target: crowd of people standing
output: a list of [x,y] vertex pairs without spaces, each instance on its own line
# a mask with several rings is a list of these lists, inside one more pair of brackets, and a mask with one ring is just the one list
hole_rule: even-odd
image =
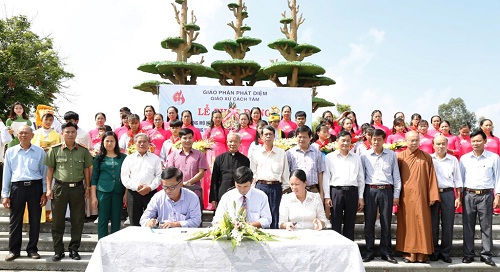
[[[51,258],[57,262],[66,256],[62,238],[67,216],[71,222],[71,239],[68,249],[70,258],[78,260],[82,229],[86,218],[97,214],[98,234],[101,238],[120,229],[122,209],[127,208],[129,225],[156,227],[200,227],[202,210],[216,210],[213,223],[217,225],[223,212],[242,206],[247,212],[247,221],[256,227],[292,229],[306,228],[317,229],[330,228],[354,241],[355,216],[364,211],[366,251],[363,261],[368,262],[374,259],[375,223],[379,217],[381,229],[380,254],[383,260],[394,263],[391,240],[391,217],[397,213],[396,250],[403,252],[404,262],[451,261],[450,254],[455,213],[462,213],[464,225],[464,264],[474,261],[474,232],[477,216],[480,222],[482,241],[481,261],[492,266],[492,215],[500,210],[500,140],[493,135],[493,125],[490,119],[480,120],[479,129],[471,132],[470,124],[460,125],[458,136],[451,133],[450,123],[436,115],[430,118],[430,124],[415,112],[407,125],[403,112],[395,113],[391,128],[383,124],[381,110],[374,110],[369,121],[360,125],[354,111],[344,112],[336,120],[331,111],[325,111],[314,130],[305,125],[307,116],[304,111],[293,112],[290,106],[283,106],[280,113],[272,112],[266,120],[260,108],[254,106],[249,113],[239,113],[237,127],[225,128],[222,112],[214,109],[203,135],[194,124],[190,110],[179,111],[175,106],[168,107],[166,119],[150,105],[144,107],[143,118],[124,107],[120,109],[120,126],[106,126],[106,115],[100,112],[95,115],[95,128],[87,132],[78,126],[79,114],[71,111],[64,114],[65,124],[58,123],[50,107],[38,107],[35,131],[23,105],[15,103],[5,124],[0,122],[1,142],[7,144],[3,169],[2,204],[11,211],[11,223],[8,262],[20,256],[22,220],[26,203],[30,226],[30,242],[26,250],[30,258],[39,258],[37,246],[40,219],[51,221],[55,255]],[[296,145],[287,150],[276,147],[275,140],[296,137]],[[212,145],[211,149],[201,151],[192,147],[198,140],[208,140]],[[41,207],[47,211],[42,216]]]

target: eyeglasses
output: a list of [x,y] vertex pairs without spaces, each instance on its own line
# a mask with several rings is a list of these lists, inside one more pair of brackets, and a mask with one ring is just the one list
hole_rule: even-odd
[[162,189],[167,190],[174,190],[182,181],[182,180],[180,181],[174,185],[172,186],[170,186],[162,185]]

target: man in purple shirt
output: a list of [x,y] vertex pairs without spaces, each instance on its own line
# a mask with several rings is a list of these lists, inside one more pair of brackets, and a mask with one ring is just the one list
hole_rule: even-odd
[[190,227],[195,228],[200,226],[201,222],[201,213],[199,200],[196,194],[184,188],[182,183],[183,179],[183,173],[178,169],[174,167],[169,167],[162,172],[161,181],[163,190],[158,192],[154,195],[140,219],[140,225],[147,227],[172,228],[170,227]]
[[201,178],[203,178],[205,170],[208,169],[208,164],[204,153],[198,150],[192,149],[193,141],[193,136],[194,134],[192,130],[188,128],[184,128],[179,131],[179,135],[182,149],[173,151],[168,157],[167,162],[167,167],[175,167],[182,171],[183,175],[183,184],[186,188],[191,190],[196,193],[202,202]]

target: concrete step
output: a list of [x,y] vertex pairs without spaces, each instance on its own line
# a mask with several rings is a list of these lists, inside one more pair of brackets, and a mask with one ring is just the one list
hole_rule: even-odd
[[[404,263],[402,257],[396,257],[399,263],[397,264],[392,264],[382,260],[380,258],[376,258],[372,262],[364,263],[366,272],[399,272],[403,271],[412,272],[427,272],[431,271],[448,272],[471,271],[477,272],[481,271],[499,271],[499,267],[493,267],[485,264],[479,261],[479,258],[475,258],[475,262],[468,264],[462,264],[462,257],[452,257],[452,264],[445,263],[442,261],[432,262],[428,264],[421,264],[417,263],[411,264]],[[493,260],[500,266],[500,257],[494,257]]]
[[[463,240],[452,240],[452,248],[450,254],[451,257],[463,257]],[[360,249],[361,255],[365,257],[366,243],[364,239],[355,239],[355,241],[358,245]],[[500,256],[500,240],[493,240],[493,256]],[[481,240],[475,240],[475,252],[480,252],[482,247]],[[379,248],[380,240],[376,238],[374,249],[376,256],[380,254]],[[396,241],[394,239],[392,242],[394,256],[401,257],[401,252],[395,250],[395,245]]]
[[[78,251],[85,252],[92,252],[97,244],[98,240],[97,234],[82,234],[81,245]],[[51,233],[40,233],[38,244],[39,251],[44,251],[53,252],[53,242]],[[9,232],[0,232],[0,251],[8,251]],[[29,239],[27,233],[23,233],[22,240],[22,244],[21,248],[23,251],[26,247]],[[71,238],[69,234],[65,234],[63,238],[64,244],[66,249],[69,244]]]
[[[357,213],[356,218],[356,224],[364,224],[364,214],[362,213]],[[463,221],[462,220],[462,214],[455,214],[455,218],[454,221],[455,225],[462,225]],[[492,225],[500,225],[500,215],[493,215],[492,221]],[[397,215],[394,215],[393,213],[391,223],[393,224],[397,224]],[[477,222],[479,222],[479,219],[477,219]]]
[[[364,239],[364,224],[355,224],[355,239]],[[463,239],[463,225],[454,225],[453,239]],[[500,225],[492,225],[492,239],[496,240],[500,240]],[[392,223],[391,228],[391,236],[394,240],[396,237],[396,233],[397,225]],[[480,239],[481,237],[480,231],[480,227],[476,225],[474,239]],[[380,227],[376,227],[375,231],[375,235],[376,239],[380,239]]]
[[91,252],[80,252],[80,254],[82,259],[77,261],[72,259],[68,257],[68,252],[65,253],[67,256],[58,262],[53,262],[51,257],[55,254],[51,251],[39,251],[41,258],[37,260],[31,259],[27,257],[25,252],[22,252],[20,257],[15,260],[10,262],[6,262],[5,257],[10,253],[7,251],[0,251],[0,270],[25,271],[85,271],[91,256]]

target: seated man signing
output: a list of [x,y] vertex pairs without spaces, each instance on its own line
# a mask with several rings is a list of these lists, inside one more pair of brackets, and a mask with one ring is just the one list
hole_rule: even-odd
[[242,206],[247,211],[246,216],[246,221],[253,226],[259,228],[269,228],[272,219],[268,201],[266,194],[260,190],[256,189],[252,187],[253,175],[251,169],[245,166],[241,166],[235,170],[233,177],[235,181],[235,188],[229,191],[223,195],[216,210],[212,223],[214,225],[220,222],[226,210],[230,216],[235,216]]
[[199,199],[196,194],[189,190],[182,187],[183,173],[178,168],[172,167],[168,167],[161,173],[161,182],[163,190],[156,193],[152,198],[140,219],[140,225],[147,227],[158,227],[162,228],[181,227],[188,227],[195,228],[200,226],[201,222],[201,212]]

